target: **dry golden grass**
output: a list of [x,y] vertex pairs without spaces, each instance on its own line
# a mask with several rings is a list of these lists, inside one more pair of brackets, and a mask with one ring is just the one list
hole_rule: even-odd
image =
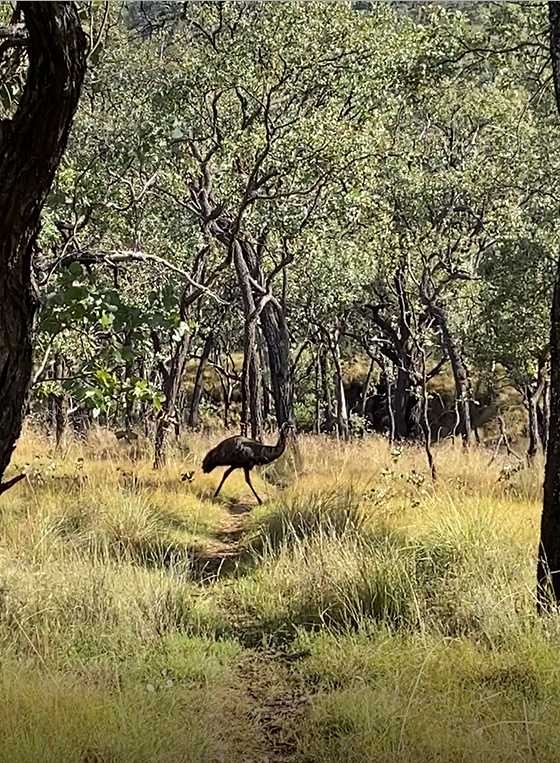
[[[225,434],[191,434],[172,446],[168,467],[153,471],[149,442],[124,443],[105,430],[93,430],[86,444],[70,442],[60,455],[42,436],[29,431],[18,444],[11,470],[27,465],[28,478],[0,498],[0,712],[0,761],[60,761],[82,763],[263,760],[334,761],[502,761],[518,759],[556,762],[560,735],[556,720],[560,706],[560,629],[555,619],[537,619],[533,593],[541,504],[542,461],[520,469],[517,461],[479,448],[466,453],[460,444],[448,442],[435,448],[439,479],[432,484],[421,448],[396,448],[375,436],[347,444],[324,437],[301,437],[302,466],[288,454],[277,465],[254,476],[255,488],[268,501],[257,507],[241,472],[228,479],[218,500],[211,497],[222,474],[200,472],[203,454]],[[238,503],[252,504],[238,549],[240,562],[237,574],[201,584],[196,559],[228,544],[220,536]],[[306,699],[300,710],[289,698],[301,693]],[[191,482],[180,477],[194,471]]]

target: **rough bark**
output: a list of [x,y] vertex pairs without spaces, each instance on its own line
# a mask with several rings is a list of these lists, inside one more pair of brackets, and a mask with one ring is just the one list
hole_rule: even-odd
[[[544,496],[537,570],[537,604],[539,611],[546,609],[551,597],[556,604],[560,603],[560,265],[555,281],[551,321],[551,350],[550,354],[551,370],[551,392],[549,432],[544,484]],[[556,64],[560,64],[560,3],[549,3],[554,39],[556,35]]]
[[0,398],[0,480],[4,473],[21,430],[23,414],[32,373],[32,353],[38,297],[32,274],[32,265],[36,239],[40,225],[40,214],[65,147],[78,100],[86,66],[86,38],[81,28],[75,5],[70,2],[26,2],[21,5],[27,26],[29,66],[25,88],[13,119],[3,122],[0,143]]
[[548,381],[546,381],[544,391],[542,397],[542,407],[539,407],[538,411],[539,415],[539,428],[543,451],[546,452],[548,445],[549,430],[550,414],[550,385]]
[[285,423],[293,423],[295,419],[291,367],[289,352],[290,341],[284,313],[278,305],[272,302],[267,302],[261,312],[261,323],[267,347],[271,386],[274,400],[277,423],[279,428]]
[[253,439],[260,440],[262,433],[262,404],[261,371],[257,340],[257,321],[258,317],[250,279],[250,273],[239,242],[235,239],[232,244],[233,258],[239,284],[242,294],[245,317],[244,344],[244,359],[242,375],[242,432],[246,435],[249,427]]
[[409,358],[407,353],[401,353],[399,357],[399,362],[396,369],[396,378],[392,408],[394,413],[395,439],[400,440],[408,439],[409,434],[408,417],[410,393],[410,389],[412,385],[410,371],[408,367],[409,363]]
[[[551,319],[550,359],[551,367],[551,386],[550,419],[546,466],[545,470],[544,495],[537,573],[537,604],[539,611],[545,610],[551,598],[556,604],[560,603],[560,259],[554,289]],[[549,2],[550,36],[550,47],[553,79],[557,109],[560,115],[560,2]]]

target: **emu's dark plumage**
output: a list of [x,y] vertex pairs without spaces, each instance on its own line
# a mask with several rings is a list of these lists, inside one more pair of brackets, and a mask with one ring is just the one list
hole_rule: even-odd
[[244,470],[246,481],[259,503],[263,503],[251,484],[249,473],[254,466],[267,464],[277,459],[285,450],[288,425],[284,424],[281,429],[278,441],[275,446],[265,445],[244,436],[234,436],[224,440],[206,454],[202,464],[203,472],[208,473],[218,466],[229,466],[224,475],[214,495],[216,498],[226,479],[234,469],[240,468]]

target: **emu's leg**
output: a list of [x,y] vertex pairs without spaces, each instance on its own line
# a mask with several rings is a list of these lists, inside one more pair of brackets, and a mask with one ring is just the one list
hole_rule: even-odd
[[247,482],[253,493],[257,499],[259,504],[263,504],[260,498],[253,487],[250,480],[249,470],[250,469],[246,468],[244,469],[246,482]]
[[226,479],[236,467],[235,466],[231,466],[230,468],[226,470],[220,483],[213,497],[217,497]]

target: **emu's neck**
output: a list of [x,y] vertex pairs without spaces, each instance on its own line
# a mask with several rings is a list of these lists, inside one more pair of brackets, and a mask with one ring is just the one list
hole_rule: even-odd
[[286,439],[287,433],[285,429],[281,429],[277,443],[275,447],[276,457],[279,457],[284,452],[286,445]]
[[284,452],[286,445],[286,430],[281,430],[277,443],[273,446],[262,446],[260,457],[259,461],[263,464],[269,463],[280,457]]

